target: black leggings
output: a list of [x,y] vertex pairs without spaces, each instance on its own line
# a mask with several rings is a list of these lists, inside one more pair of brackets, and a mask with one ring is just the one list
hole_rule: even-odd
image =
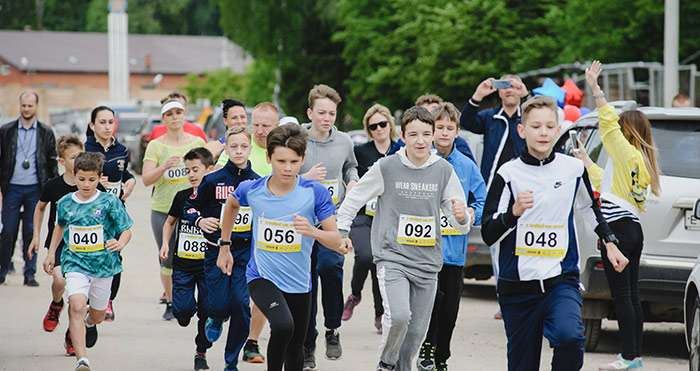
[[281,371],[283,367],[285,371],[303,371],[303,346],[310,317],[311,301],[311,293],[297,294],[283,293],[276,285],[265,279],[260,278],[252,281],[248,285],[250,296],[263,313],[269,322],[270,328],[270,336],[267,351],[267,371]]
[[623,271],[619,273],[615,271],[607,258],[606,249],[601,246],[601,254],[603,261],[606,275],[613,300],[614,308],[623,344],[622,351],[623,358],[630,360],[641,355],[643,328],[643,311],[639,296],[639,270],[640,260],[643,244],[643,232],[639,223],[629,218],[624,218],[609,223],[612,230],[620,242],[618,248],[630,262]]
[[426,337],[426,341],[436,346],[435,359],[436,363],[446,362],[450,356],[450,344],[459,310],[464,275],[462,266],[444,265],[438,276],[438,287],[436,293],[436,297],[428,330]]
[[[111,287],[110,300],[114,300],[116,298],[120,285],[122,272],[120,272],[113,276]],[[119,256],[120,262],[124,261],[120,253]]]
[[361,299],[361,293],[368,275],[371,271],[372,289],[375,317],[382,316],[384,312],[381,295],[376,274],[376,266],[373,262],[373,257],[370,237],[371,231],[372,218],[365,215],[358,215],[354,221],[349,236],[352,239],[355,255],[351,285],[352,294]]

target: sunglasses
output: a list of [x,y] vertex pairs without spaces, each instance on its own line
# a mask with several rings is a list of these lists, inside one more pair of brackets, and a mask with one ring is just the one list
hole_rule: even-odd
[[384,128],[386,128],[388,124],[388,122],[386,121],[383,121],[372,124],[369,124],[368,127],[369,131],[374,131],[378,129],[379,127]]

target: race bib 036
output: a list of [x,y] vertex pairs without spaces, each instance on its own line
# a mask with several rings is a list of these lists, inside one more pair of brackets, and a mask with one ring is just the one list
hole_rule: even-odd
[[292,253],[301,251],[302,236],[295,230],[292,222],[288,222],[260,217],[257,220],[258,224],[257,226],[256,247],[266,251],[281,253]]
[[568,248],[569,241],[568,230],[564,224],[548,223],[519,223],[517,229],[515,251],[515,255],[520,256],[532,256],[554,258],[560,258],[564,257]]
[[397,234],[397,242],[404,245],[421,246],[435,246],[436,242],[436,229],[435,218],[431,216],[426,217],[422,216],[407,215],[401,214],[399,220]]
[[92,226],[69,226],[69,250],[76,252],[95,252],[105,249],[104,242],[104,234],[102,225],[94,225]]
[[440,218],[440,222],[441,234],[442,236],[453,235],[463,235],[464,233],[455,228],[450,224],[449,220],[446,215],[444,215],[441,211]]

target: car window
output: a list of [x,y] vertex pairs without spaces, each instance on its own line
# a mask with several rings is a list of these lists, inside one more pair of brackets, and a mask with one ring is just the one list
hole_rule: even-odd
[[133,134],[138,133],[141,129],[145,120],[141,118],[119,118],[119,131],[123,133]]
[[652,127],[653,137],[659,153],[659,162],[662,174],[672,176],[700,179],[700,122],[675,120],[671,121],[652,121]]

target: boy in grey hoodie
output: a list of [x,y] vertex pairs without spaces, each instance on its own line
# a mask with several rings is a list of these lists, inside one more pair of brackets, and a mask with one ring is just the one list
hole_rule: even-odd
[[[321,84],[313,87],[309,93],[309,107],[306,113],[312,122],[302,126],[308,131],[308,139],[304,163],[301,169],[304,178],[318,181],[327,188],[336,207],[342,202],[346,192],[359,180],[353,142],[347,134],[339,131],[334,127],[337,106],[342,100],[334,88]],[[316,370],[315,357],[316,338],[318,334],[316,327],[318,280],[319,276],[322,283],[322,303],[324,311],[324,319],[326,346],[326,358],[333,360],[339,359],[342,355],[338,328],[340,327],[343,308],[343,274],[344,256],[323,246],[317,242],[314,246],[312,254],[312,302],[311,315],[305,343],[304,371]]]
[[384,301],[385,312],[382,320],[383,332],[378,370],[392,370],[409,371],[428,327],[437,285],[437,276],[442,266],[441,238],[439,224],[440,210],[446,215],[453,226],[465,234],[469,231],[473,216],[467,211],[464,192],[456,174],[449,163],[432,152],[434,122],[430,113],[422,107],[413,107],[406,111],[401,119],[402,138],[407,145],[394,155],[380,159],[360,180],[347,195],[338,212],[338,228],[343,235],[347,236],[356,213],[372,198],[377,197],[376,213],[373,221],[371,237],[381,294]]

